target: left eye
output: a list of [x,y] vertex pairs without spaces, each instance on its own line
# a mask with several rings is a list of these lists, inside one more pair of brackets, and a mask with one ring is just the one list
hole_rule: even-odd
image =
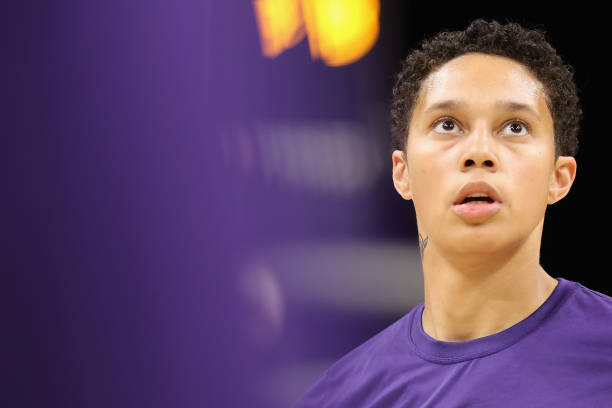
[[521,136],[526,134],[527,132],[527,126],[520,122],[515,121],[509,123],[505,126],[504,130],[508,130],[508,134]]

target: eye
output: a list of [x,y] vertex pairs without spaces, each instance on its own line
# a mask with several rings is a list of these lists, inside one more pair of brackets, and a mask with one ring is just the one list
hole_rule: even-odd
[[508,131],[503,133],[515,136],[523,136],[527,134],[528,128],[528,126],[525,122],[515,120],[510,122],[505,125],[504,130]]
[[449,118],[443,118],[434,123],[434,131],[438,133],[451,133],[455,132],[459,130],[459,127],[455,121]]

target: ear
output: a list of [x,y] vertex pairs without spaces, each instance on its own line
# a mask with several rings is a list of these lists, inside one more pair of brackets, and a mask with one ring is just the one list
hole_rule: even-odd
[[407,162],[406,156],[404,152],[400,150],[394,150],[392,154],[393,169],[392,173],[393,177],[393,182],[396,190],[404,199],[408,200],[412,199]]
[[570,156],[560,156],[557,160],[554,173],[551,176],[548,191],[547,204],[553,204],[560,200],[567,195],[575,179],[577,168],[577,164],[575,158]]

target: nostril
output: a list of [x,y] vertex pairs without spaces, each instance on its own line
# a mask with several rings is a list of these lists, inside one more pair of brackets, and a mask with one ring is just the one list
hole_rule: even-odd
[[466,166],[470,166],[474,164],[474,161],[470,159],[466,160],[465,164]]
[[483,163],[488,167],[492,167],[493,166],[493,162],[491,160],[487,160]]

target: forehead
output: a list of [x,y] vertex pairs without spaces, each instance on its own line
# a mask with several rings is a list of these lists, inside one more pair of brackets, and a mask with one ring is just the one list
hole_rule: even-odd
[[462,55],[451,60],[432,73],[424,80],[417,103],[416,110],[423,110],[432,105],[448,100],[467,101],[471,107],[492,107],[499,101],[510,101],[530,106],[535,110],[543,114],[548,111],[545,101],[545,93],[542,85],[528,69],[520,63],[506,57],[476,53]]

